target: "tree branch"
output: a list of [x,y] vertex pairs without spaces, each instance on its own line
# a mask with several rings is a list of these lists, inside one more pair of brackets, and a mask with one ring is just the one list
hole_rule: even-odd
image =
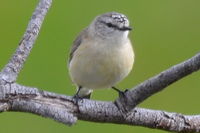
[[108,102],[88,100],[87,99],[79,100],[77,104],[76,103],[71,96],[66,96],[44,91],[41,91],[36,88],[26,87],[15,83],[9,84],[11,83],[5,83],[3,88],[0,89],[5,93],[4,97],[0,97],[0,102],[5,105],[8,105],[6,111],[13,111],[28,112],[50,118],[62,123],[69,125],[71,125],[75,123],[77,119],[96,122],[111,123],[121,124],[142,126],[152,128],[156,128],[169,131],[184,132],[199,132],[200,128],[200,115],[187,116],[182,114],[172,113],[167,112],[140,108],[136,108],[130,112],[126,114],[121,113],[121,111],[117,108],[113,102]]
[[37,37],[39,33],[42,23],[47,12],[51,5],[52,1],[53,0],[40,0],[40,1],[37,7],[34,12],[22,39],[19,44],[19,46],[12,57],[9,62],[4,68],[1,73],[1,78],[9,82],[15,82],[18,75],[20,71],[23,67],[23,65],[30,52]]
[[171,84],[177,81],[194,72],[199,70],[200,68],[200,52],[193,57],[185,61],[170,68],[151,78],[147,80],[128,91],[126,91],[123,97],[119,97],[116,101],[117,106],[122,109],[122,111],[128,112],[129,111],[135,107],[137,105],[145,100],[149,97],[158,92],[162,90]]
[[8,63],[3,69],[0,74],[0,112],[11,111],[16,111],[27,112],[49,118],[68,125],[73,125],[78,119],[88,121],[133,125],[142,126],[152,128],[156,128],[169,131],[182,132],[200,132],[200,115],[185,115],[155,110],[136,108],[134,107],[152,95],[160,91],[169,85],[195,71],[199,70],[200,66],[200,53],[190,59],[182,63],[172,67],[152,78],[140,84],[134,88],[128,91],[126,91],[124,96],[119,98],[114,102],[106,102],[83,99],[75,103],[74,100],[71,96],[66,96],[40,90],[36,88],[23,86],[16,83],[15,82],[20,71],[28,56],[39,33],[42,23],[47,12],[51,5],[52,0],[41,0],[38,5],[32,17],[25,33],[16,51]]

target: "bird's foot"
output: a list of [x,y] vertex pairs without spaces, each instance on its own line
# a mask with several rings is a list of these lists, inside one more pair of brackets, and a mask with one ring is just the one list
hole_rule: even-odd
[[78,102],[83,99],[83,98],[78,95],[79,94],[75,94],[73,97],[73,101],[77,106],[78,104]]
[[121,90],[115,87],[113,87],[111,88],[119,93],[119,97],[125,97],[125,93],[129,90],[127,88],[125,91],[121,91]]
[[126,94],[126,92],[129,90],[127,89],[124,91],[122,91],[116,88],[117,87],[112,87],[112,89],[116,90],[119,94],[119,98],[115,101],[114,102],[114,103],[120,111],[122,111],[123,114],[125,114],[129,112],[129,110],[126,105],[128,100],[128,98]]

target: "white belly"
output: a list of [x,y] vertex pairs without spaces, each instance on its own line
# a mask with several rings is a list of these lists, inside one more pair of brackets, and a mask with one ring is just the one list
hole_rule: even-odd
[[110,44],[93,44],[89,45],[86,41],[84,44],[81,44],[74,54],[73,58],[70,63],[69,68],[69,72],[72,80],[77,86],[81,86],[87,88],[95,89],[102,88],[108,88],[113,86],[118,82],[125,78],[131,70],[133,65],[134,59],[134,55],[132,47],[129,40],[127,43],[123,45],[117,46],[105,46]]

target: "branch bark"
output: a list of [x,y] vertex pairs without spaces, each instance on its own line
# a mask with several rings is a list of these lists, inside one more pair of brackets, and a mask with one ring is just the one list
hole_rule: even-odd
[[78,119],[88,121],[107,123],[111,123],[133,125],[142,126],[152,128],[156,128],[169,131],[182,132],[200,132],[200,115],[185,115],[176,113],[172,113],[164,111],[145,109],[136,107],[137,105],[152,95],[162,90],[171,84],[192,73],[200,69],[200,53],[188,60],[184,62],[174,66],[142,83],[130,90],[125,92],[125,96],[117,98],[115,102],[106,102],[83,99],[75,103],[74,100],[71,96],[67,96],[41,90],[31,87],[20,85],[15,82],[19,73],[23,66],[30,52],[39,33],[42,23],[47,12],[51,5],[52,0],[40,0],[40,1],[29,23],[26,31],[16,51],[8,63],[2,70],[0,73],[0,112],[11,111],[18,111],[31,113],[52,119],[67,125],[73,125]]
[[71,125],[75,123],[77,119],[81,120],[97,122],[106,123],[112,123],[121,124],[142,126],[152,128],[156,128],[169,131],[184,132],[199,132],[200,128],[200,115],[195,115],[189,116],[176,113],[172,113],[163,111],[153,110],[141,108],[135,108],[127,114],[123,114],[116,106],[113,102],[108,102],[88,100],[87,99],[79,100],[78,103],[74,102],[74,99],[70,96],[61,95],[45,91],[42,91],[36,88],[28,87],[24,86],[14,83],[8,83],[4,82],[4,87],[1,87],[1,94],[5,95],[0,97],[0,108],[5,105],[4,111],[16,111],[27,112],[39,115],[45,117],[53,119],[64,124]]
[[123,112],[127,112],[134,108],[137,105],[148,98],[149,97],[158,92],[161,91],[168,86],[173,83],[196,71],[198,71],[200,68],[200,52],[193,57],[181,63],[174,66],[147,80],[128,91],[125,92],[123,97],[119,97],[116,101],[117,106],[122,109]]
[[20,71],[23,67],[23,65],[25,62],[30,52],[39,33],[42,23],[47,12],[51,5],[52,1],[53,0],[40,0],[40,1],[32,16],[25,33],[19,44],[19,46],[12,57],[9,62],[4,68],[1,72],[1,76],[0,78],[9,82],[15,82]]

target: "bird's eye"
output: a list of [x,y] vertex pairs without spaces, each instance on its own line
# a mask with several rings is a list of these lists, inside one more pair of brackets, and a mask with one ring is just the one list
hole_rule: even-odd
[[107,23],[108,28],[109,27],[113,27],[113,24],[111,23]]

